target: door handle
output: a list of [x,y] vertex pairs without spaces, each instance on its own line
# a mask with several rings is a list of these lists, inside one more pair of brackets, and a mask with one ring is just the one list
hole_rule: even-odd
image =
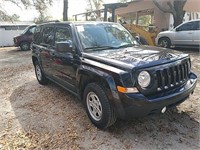
[[192,32],[187,33],[190,34],[192,34]]

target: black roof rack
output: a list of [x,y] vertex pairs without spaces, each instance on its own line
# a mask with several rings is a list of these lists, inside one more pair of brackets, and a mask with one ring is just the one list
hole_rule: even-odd
[[50,21],[45,21],[38,24],[50,23],[59,22],[61,21],[58,20],[48,20]]

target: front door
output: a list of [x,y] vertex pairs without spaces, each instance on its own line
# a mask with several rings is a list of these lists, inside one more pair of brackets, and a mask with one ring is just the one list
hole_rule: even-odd
[[[57,51],[56,48],[55,48],[54,55],[52,63],[53,72],[53,76],[59,81],[59,83],[66,87],[70,90],[74,92],[76,92],[75,84],[76,78],[77,62],[74,57],[74,53],[72,52],[63,51],[61,52]],[[56,27],[55,38],[55,47],[57,42],[72,42],[72,38],[69,27]]]
[[174,39],[174,44],[177,45],[193,45],[193,39],[194,29],[193,31],[194,27],[194,23],[193,22],[190,22],[186,23],[176,28],[176,31]]

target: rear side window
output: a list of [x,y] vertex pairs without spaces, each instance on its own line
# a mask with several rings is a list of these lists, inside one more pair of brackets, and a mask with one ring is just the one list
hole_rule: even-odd
[[43,43],[49,45],[54,45],[54,27],[47,27],[43,29]]
[[194,30],[200,30],[200,21],[196,21],[194,22],[195,24]]

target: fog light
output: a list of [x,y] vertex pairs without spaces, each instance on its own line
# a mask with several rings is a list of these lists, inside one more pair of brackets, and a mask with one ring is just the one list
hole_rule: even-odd
[[165,106],[161,111],[161,113],[165,113],[167,109]]

